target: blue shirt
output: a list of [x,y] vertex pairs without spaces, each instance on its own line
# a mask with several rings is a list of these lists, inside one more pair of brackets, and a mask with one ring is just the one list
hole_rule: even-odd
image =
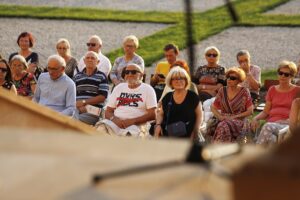
[[65,115],[72,116],[76,109],[76,91],[74,82],[64,73],[62,76],[55,80],[51,80],[49,73],[42,73],[39,78],[34,96],[33,101],[50,108],[61,113]]

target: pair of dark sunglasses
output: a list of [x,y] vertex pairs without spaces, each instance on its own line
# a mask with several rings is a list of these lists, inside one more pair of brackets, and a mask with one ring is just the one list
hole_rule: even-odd
[[0,68],[0,72],[4,73],[8,72],[8,69],[4,68]]
[[227,79],[231,80],[235,81],[233,80],[238,80],[238,77],[232,76],[228,76]]
[[281,71],[278,71],[278,75],[280,76],[285,75],[283,76],[288,77],[292,75],[290,73],[286,73]]
[[207,57],[213,57],[215,58],[219,55],[217,54],[206,54]]
[[92,46],[90,47],[95,47],[96,45],[96,43],[88,43],[86,44],[88,47]]
[[131,74],[134,75],[138,73],[140,73],[140,71],[136,70],[125,70],[125,74],[127,75]]

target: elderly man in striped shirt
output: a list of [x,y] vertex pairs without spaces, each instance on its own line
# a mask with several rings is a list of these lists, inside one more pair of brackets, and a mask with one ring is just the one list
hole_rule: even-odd
[[77,73],[73,79],[76,85],[76,105],[77,109],[76,114],[76,118],[83,122],[88,124],[93,125],[99,120],[99,116],[100,112],[97,112],[97,108],[99,111],[103,107],[109,92],[109,87],[107,78],[105,74],[97,69],[97,66],[99,62],[98,56],[94,51],[89,51],[85,54],[84,61],[86,66],[82,72]]

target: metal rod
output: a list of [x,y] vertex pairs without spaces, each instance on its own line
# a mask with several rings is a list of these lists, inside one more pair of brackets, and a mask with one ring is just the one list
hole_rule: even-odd
[[195,64],[194,59],[195,61],[194,50],[193,33],[193,19],[192,21],[193,16],[192,5],[191,0],[185,0],[185,11],[186,29],[186,37],[187,51],[189,59],[189,66],[191,74],[193,74],[194,70],[194,66]]

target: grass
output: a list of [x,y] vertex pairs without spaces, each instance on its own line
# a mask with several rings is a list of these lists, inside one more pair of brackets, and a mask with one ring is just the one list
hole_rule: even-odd
[[[163,57],[162,47],[166,44],[172,42],[177,44],[181,50],[187,47],[185,40],[186,36],[184,18],[183,13],[177,12],[150,12],[103,10],[90,8],[68,8],[46,7],[18,6],[4,5],[0,5],[0,17],[21,17],[47,19],[68,19],[102,21],[137,22],[162,23],[171,24],[171,26],[152,35],[144,38],[140,40],[140,47],[137,53],[144,58],[146,67]],[[193,18],[194,36],[193,40],[195,44],[232,26],[277,26],[300,27],[300,15],[293,16],[271,15],[262,14],[266,11],[289,1],[290,0],[238,0],[233,3],[238,13],[240,20],[238,24],[232,23],[226,7],[222,6],[202,13],[194,13]],[[123,54],[122,49],[118,49],[106,54],[112,62],[115,58]],[[262,79],[272,78],[277,75],[271,71],[262,72]]]

